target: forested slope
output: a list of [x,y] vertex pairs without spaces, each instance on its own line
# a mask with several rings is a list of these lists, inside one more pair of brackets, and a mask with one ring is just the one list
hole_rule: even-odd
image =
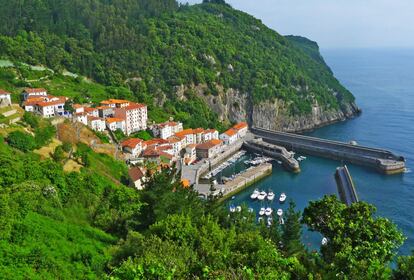
[[[254,17],[233,9],[229,5],[208,3],[192,6],[180,6],[174,1],[142,0],[138,1],[104,0],[83,1],[79,0],[61,1],[1,1],[0,35],[0,56],[32,64],[44,64],[56,70],[65,69],[88,76],[103,84],[127,86],[139,97],[165,108],[167,113],[176,114],[175,109],[190,99],[202,98],[222,121],[235,121],[244,118],[256,125],[255,119],[264,117],[253,110],[254,106],[280,101],[281,106],[271,105],[280,112],[281,117],[313,116],[313,108],[317,107],[321,113],[334,112],[333,118],[350,117],[355,113],[354,98],[333,76],[330,70],[318,55],[317,47],[305,48],[298,47],[297,40],[287,39],[264,25]],[[228,102],[234,91],[241,100],[240,104]],[[276,127],[281,120],[276,115],[269,120],[270,124]],[[239,115],[230,113],[237,110],[243,112]],[[326,120],[320,119],[322,125]],[[341,111],[345,114],[335,114]]]

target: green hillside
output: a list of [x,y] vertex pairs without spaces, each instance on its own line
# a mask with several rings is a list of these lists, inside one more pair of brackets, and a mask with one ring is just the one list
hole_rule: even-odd
[[[298,40],[287,39],[267,27],[250,15],[233,9],[229,5],[207,3],[193,6],[179,6],[174,0],[166,1],[144,0],[136,1],[72,0],[68,1],[58,0],[54,1],[38,0],[35,5],[30,1],[11,1],[1,0],[0,39],[0,55],[7,58],[32,64],[43,64],[57,71],[64,69],[90,77],[100,83],[107,85],[128,86],[136,96],[145,96],[164,106],[167,111],[173,113],[184,101],[175,94],[175,87],[180,85],[207,84],[209,89],[203,94],[217,95],[217,85],[237,89],[246,94],[255,103],[276,98],[286,101],[291,115],[309,114],[312,105],[316,102],[325,109],[337,109],[354,99],[351,93],[342,87],[316,53],[316,47],[298,48]],[[187,99],[193,99],[194,95],[187,91]]]

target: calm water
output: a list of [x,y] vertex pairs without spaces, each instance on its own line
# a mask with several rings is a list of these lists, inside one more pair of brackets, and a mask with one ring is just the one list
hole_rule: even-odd
[[[386,148],[406,157],[409,171],[401,175],[385,176],[366,168],[348,164],[350,170],[356,185],[360,199],[373,204],[377,207],[379,215],[386,217],[395,222],[408,238],[400,251],[401,254],[409,254],[414,248],[414,175],[411,171],[414,167],[414,50],[331,50],[322,52],[325,58],[339,80],[356,96],[358,105],[363,109],[363,114],[356,119],[319,129],[309,134],[314,136],[344,141],[356,140],[359,144]],[[260,208],[260,204],[249,200],[250,194],[255,187],[267,190],[271,188],[278,194],[284,192],[296,202],[298,209],[303,209],[310,200],[316,200],[327,194],[337,194],[336,185],[334,179],[335,168],[341,164],[340,162],[307,156],[309,157],[301,163],[302,173],[295,175],[287,172],[275,163],[273,175],[254,186],[236,196],[234,204],[247,203],[256,209]],[[320,236],[304,232],[304,243],[315,246],[320,243]],[[280,207],[274,203],[273,208]]]

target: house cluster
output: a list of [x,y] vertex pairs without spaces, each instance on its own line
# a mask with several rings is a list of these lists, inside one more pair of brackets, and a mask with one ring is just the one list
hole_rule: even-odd
[[68,98],[60,96],[55,96],[48,94],[47,90],[40,88],[28,88],[23,91],[23,103],[22,105],[25,111],[32,112],[39,114],[43,117],[48,118],[58,116],[62,116],[66,114],[65,109],[65,104]]
[[143,104],[132,102],[127,100],[109,99],[101,102],[99,106],[94,108],[77,104],[73,105],[75,119],[80,122],[90,127],[94,130],[101,132],[107,129],[111,131],[121,130],[124,134],[129,135],[135,132],[147,129],[147,106]]
[[130,157],[135,159],[140,158],[150,162],[153,162],[159,165],[168,165],[181,159],[183,164],[189,165],[201,159],[208,159],[214,157],[223,150],[224,146],[233,144],[236,141],[246,135],[248,128],[247,123],[239,123],[233,126],[232,128],[220,135],[216,129],[205,129],[201,128],[193,129],[183,129],[182,123],[170,120],[164,123],[151,125],[151,129],[153,133],[157,138],[151,140],[145,141],[135,138],[128,139],[122,142],[122,148],[124,152],[130,155]]

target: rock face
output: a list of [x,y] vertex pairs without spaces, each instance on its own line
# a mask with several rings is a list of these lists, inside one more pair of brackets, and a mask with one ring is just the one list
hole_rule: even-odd
[[290,132],[300,132],[313,129],[336,122],[345,120],[356,116],[361,112],[355,103],[343,104],[340,110],[325,110],[316,104],[313,108],[311,113],[307,115],[295,116],[291,116],[287,110],[287,106],[283,101],[276,99],[272,101],[268,101],[257,104],[253,104],[248,95],[234,89],[229,89],[224,91],[222,87],[218,87],[218,95],[205,94],[206,86],[199,85],[191,87],[209,106],[215,112],[219,115],[221,121],[230,122],[248,121],[251,126],[274,130]]

